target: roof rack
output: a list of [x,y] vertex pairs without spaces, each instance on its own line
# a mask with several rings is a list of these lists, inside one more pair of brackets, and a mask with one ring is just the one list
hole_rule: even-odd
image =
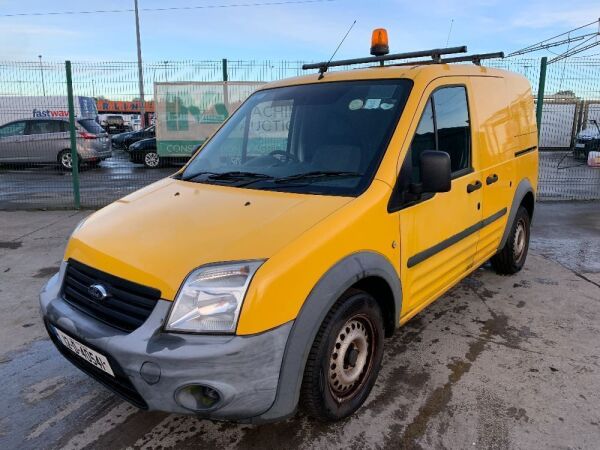
[[381,66],[386,61],[390,61],[404,59],[420,58],[429,56],[432,59],[424,60],[411,61],[389,64],[393,66],[423,65],[452,63],[461,62],[471,62],[476,65],[480,65],[482,60],[487,59],[504,58],[504,52],[495,52],[445,58],[440,57],[443,55],[460,53],[464,53],[468,50],[466,46],[460,46],[458,47],[444,48],[386,55],[325,62],[306,64],[302,66],[302,70],[318,69],[321,79],[330,66],[331,67],[350,65],[374,62],[380,62]]
[[426,65],[437,64],[443,64],[461,62],[472,62],[476,65],[481,65],[481,60],[488,59],[504,58],[504,52],[494,52],[492,53],[486,53],[470,55],[455,57],[439,59],[438,61],[428,60],[423,60],[407,62],[392,64],[392,66]]
[[461,53],[465,53],[467,49],[466,45],[457,47],[444,48],[420,51],[392,54],[352,59],[305,64],[302,67],[303,70],[319,69],[319,73],[322,75],[331,67],[332,67],[365,63],[380,62],[381,66],[386,61],[402,59],[406,59],[427,57],[431,57],[431,63],[439,62],[441,59],[441,55]]

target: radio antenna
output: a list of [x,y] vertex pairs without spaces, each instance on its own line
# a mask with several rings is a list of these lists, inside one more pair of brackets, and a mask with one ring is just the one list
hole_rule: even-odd
[[331,62],[337,53],[343,43],[356,23],[355,19],[342,39],[326,64],[325,64],[319,68],[319,75],[318,79],[320,80],[324,77],[324,73],[328,70],[328,67]]

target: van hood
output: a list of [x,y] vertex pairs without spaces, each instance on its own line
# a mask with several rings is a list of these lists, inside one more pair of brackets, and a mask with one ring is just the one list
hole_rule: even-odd
[[91,215],[74,232],[68,244],[64,259],[71,258],[100,270],[128,280],[159,289],[163,298],[172,300],[186,276],[197,267],[210,263],[242,260],[267,259],[311,227],[350,201],[351,198],[265,191],[195,183],[171,179],[165,179],[121,199]]

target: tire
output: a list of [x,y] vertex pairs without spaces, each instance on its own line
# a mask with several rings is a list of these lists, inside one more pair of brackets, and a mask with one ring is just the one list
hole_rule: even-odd
[[[71,149],[66,149],[59,152],[57,159],[60,169],[64,171],[72,171],[72,166]],[[82,167],[81,166],[81,158],[78,154],[78,168]]]
[[507,275],[515,274],[521,270],[525,262],[528,251],[530,236],[530,217],[527,209],[520,205],[514,220],[507,240],[503,248],[495,255],[491,259],[492,266],[498,274]]
[[160,157],[157,152],[158,151],[150,151],[146,153],[145,153],[143,158],[143,162],[146,167],[148,168],[152,168],[152,169],[160,167],[161,163]]
[[382,362],[384,330],[382,313],[375,299],[364,291],[350,290],[333,306],[324,320],[312,346],[305,368],[300,399],[301,406],[309,416],[322,421],[335,421],[343,419],[351,415],[360,408],[367,398],[376,380]]

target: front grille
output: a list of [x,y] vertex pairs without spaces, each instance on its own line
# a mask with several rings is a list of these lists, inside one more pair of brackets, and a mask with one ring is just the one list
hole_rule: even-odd
[[[72,352],[72,351],[65,347],[56,335],[52,325],[45,321],[45,325],[48,333],[52,341],[62,355],[70,362],[78,368],[117,394],[124,399],[140,409],[148,409],[148,405],[137,391],[118,363],[109,355],[107,355],[100,350],[95,348],[87,343],[85,345],[106,356],[115,375],[115,378],[92,365]],[[60,330],[68,335],[64,330]]]
[[[70,305],[87,314],[111,326],[124,331],[130,332],[142,325],[151,313],[161,295],[159,290],[134,283],[98,270],[71,259],[68,263],[63,286],[63,297]],[[108,295],[103,299],[94,298],[90,292],[90,287],[94,285],[101,285]]]

